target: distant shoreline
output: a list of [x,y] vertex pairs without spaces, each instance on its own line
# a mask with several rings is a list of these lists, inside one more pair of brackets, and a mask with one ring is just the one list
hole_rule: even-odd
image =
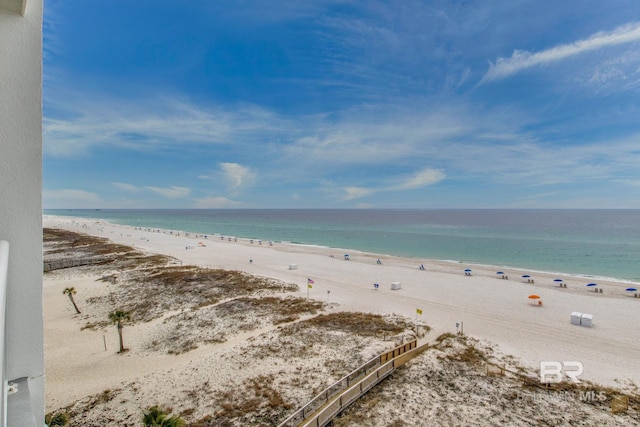
[[[413,256],[401,255],[379,252],[364,251],[360,249],[330,246],[319,244],[277,240],[271,240],[277,243],[305,248],[316,248],[321,250],[336,251],[347,253],[352,252],[359,252],[378,257],[394,257],[414,259],[417,265],[426,262],[437,262],[455,264],[479,268],[488,269],[532,272],[536,274],[598,281],[615,282],[633,285],[640,285],[640,280],[636,280],[596,274],[569,273],[558,270],[549,270],[505,264],[499,264],[463,261],[455,259],[431,258],[422,258]],[[194,235],[204,235],[205,233],[176,228],[172,229],[146,225],[134,225],[115,222],[111,219],[66,215],[53,215],[44,213],[43,217],[77,218],[78,220],[91,221],[99,220],[112,225],[136,229],[141,228]],[[270,240],[261,236],[251,236],[253,237],[228,235],[216,232],[207,235],[218,238],[221,236],[249,240],[268,242]],[[157,211],[156,209],[146,210],[142,209],[126,210],[112,209],[111,211]],[[182,210],[169,209],[165,211],[193,211],[190,209]],[[627,209],[622,211],[640,211]],[[561,210],[562,211],[574,211],[567,209]],[[527,211],[537,211],[532,208]],[[593,209],[592,211],[606,211]],[[279,211],[277,208],[270,211]],[[88,210],[77,210],[86,212]]]

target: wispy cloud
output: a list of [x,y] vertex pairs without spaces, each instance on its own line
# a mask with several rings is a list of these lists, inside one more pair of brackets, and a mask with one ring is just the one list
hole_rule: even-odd
[[446,174],[442,170],[434,169],[426,169],[419,172],[408,178],[402,182],[398,185],[391,187],[390,190],[407,190],[420,188],[438,183],[446,178]]
[[442,170],[430,169],[425,169],[414,174],[408,178],[404,177],[397,178],[393,177],[390,179],[397,179],[400,184],[392,185],[385,185],[375,188],[359,187],[351,186],[342,188],[344,195],[340,200],[342,202],[365,197],[375,193],[382,192],[397,191],[412,190],[433,185],[445,179],[446,175]]
[[93,94],[100,102],[88,101],[82,98],[72,99],[58,108],[66,113],[63,118],[43,117],[43,145],[45,154],[57,157],[75,157],[89,154],[92,149],[105,146],[139,150],[173,147],[177,145],[227,145],[238,140],[250,140],[258,135],[268,135],[282,127],[282,123],[268,111],[255,106],[243,106],[232,109],[228,109],[218,106],[197,106],[190,102],[174,98],[151,99],[147,98],[133,100],[114,99],[98,94]]
[[515,50],[510,58],[499,57],[494,64],[490,64],[490,67],[481,80],[480,84],[503,79],[529,68],[547,64],[558,61],[590,51],[631,42],[635,42],[640,40],[640,23],[634,22],[619,27],[610,32],[599,32],[586,39],[577,41],[572,43],[559,45],[552,48],[535,53],[521,50]]
[[146,186],[145,188],[152,191],[157,194],[170,199],[185,198],[189,196],[191,192],[189,188],[177,186],[171,186],[167,188],[163,188],[151,186]]

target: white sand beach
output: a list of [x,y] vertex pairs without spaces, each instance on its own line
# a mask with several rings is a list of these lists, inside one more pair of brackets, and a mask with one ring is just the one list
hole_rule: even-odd
[[[61,228],[102,237],[149,252],[172,256],[185,264],[238,271],[299,285],[297,296],[332,304],[329,310],[356,311],[378,314],[395,314],[427,324],[433,329],[423,340],[432,340],[446,332],[455,333],[460,323],[465,334],[491,344],[501,353],[513,355],[519,363],[536,371],[541,361],[579,361],[585,367],[580,379],[637,393],[640,382],[640,300],[624,291],[628,284],[598,281],[602,294],[585,286],[593,279],[562,275],[567,287],[560,287],[553,281],[557,276],[536,272],[438,261],[418,260],[349,251],[350,261],[343,260],[343,250],[253,241],[216,236],[205,237],[114,225],[102,221],[44,216],[44,227]],[[216,360],[234,357],[238,347],[270,332],[274,327],[269,325],[237,334],[223,343],[205,345],[179,355],[137,351],[136,343],[143,342],[159,321],[140,323],[125,328],[125,340],[131,349],[127,354],[117,355],[117,335],[114,327],[80,330],[84,323],[82,315],[76,315],[63,290],[72,286],[77,290],[76,299],[82,309],[88,299],[105,293],[110,285],[96,280],[100,275],[62,273],[45,277],[44,288],[45,310],[45,344],[47,411],[59,409],[91,395],[122,388],[122,384],[147,382],[153,376],[164,387],[185,388],[192,382],[189,376],[212,377],[211,381],[235,381],[238,365],[220,365]],[[593,327],[576,326],[569,322],[573,311],[593,314]],[[254,375],[278,375],[280,365],[266,372],[263,365],[256,365]],[[253,364],[244,363],[242,376],[249,378]],[[537,306],[527,297],[531,294],[539,294],[542,305]],[[180,404],[158,396],[160,403],[179,408]],[[401,281],[401,290],[391,290],[391,282]],[[496,270],[503,270],[510,279],[501,279]],[[383,345],[375,344],[369,351],[385,350]],[[523,274],[529,274],[536,283],[528,283]],[[313,288],[307,289],[307,278],[313,278]],[[214,373],[204,373],[210,366],[218,366]],[[141,385],[140,393],[154,393]],[[463,274],[466,268],[473,269],[470,276]],[[375,290],[372,283],[380,283],[379,289]],[[296,264],[298,269],[290,269],[290,264]]]

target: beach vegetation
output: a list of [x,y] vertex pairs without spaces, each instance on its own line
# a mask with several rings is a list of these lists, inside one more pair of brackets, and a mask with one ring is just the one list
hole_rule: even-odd
[[438,342],[439,343],[449,339],[453,339],[457,336],[455,334],[447,332],[442,334],[436,338],[436,342]]
[[44,271],[50,271],[71,268],[84,267],[110,269],[117,269],[121,271],[139,268],[149,268],[166,265],[176,259],[168,256],[156,254],[146,254],[126,245],[113,243],[108,239],[60,229],[43,228],[43,239]]
[[114,324],[116,324],[118,332],[119,338],[119,347],[120,345],[119,353],[126,351],[123,341],[123,335],[122,331],[124,326],[123,327],[123,323],[131,320],[131,316],[129,312],[121,310],[115,310],[109,314],[109,320]]
[[45,416],[45,424],[50,427],[63,427],[67,425],[69,421],[69,416],[65,413],[50,413]]
[[[122,279],[107,297],[111,304],[128,311],[135,312],[137,321],[147,322],[162,316],[168,311],[176,310],[177,307],[196,310],[209,307],[225,299],[249,296],[261,296],[269,293],[298,291],[298,286],[277,280],[253,276],[242,272],[217,269],[211,269],[193,266],[163,266],[146,269],[138,269],[122,275]],[[100,302],[99,298],[90,302]],[[146,295],[139,299],[138,295]]]
[[145,347],[154,351],[166,351],[170,354],[180,354],[194,349],[203,344],[212,344],[226,342],[228,337],[240,332],[246,332],[270,325],[282,325],[297,321],[306,316],[311,316],[324,309],[325,303],[319,301],[296,297],[264,296],[246,296],[232,299],[197,309],[183,311],[165,318],[158,327],[163,331],[152,338]]
[[339,312],[335,313],[323,314],[310,318],[304,322],[312,326],[335,331],[342,331],[353,334],[366,337],[377,336],[379,331],[385,331],[391,335],[402,333],[411,327],[410,323],[405,319],[360,312]]
[[170,416],[170,411],[156,406],[154,406],[149,408],[144,412],[143,417],[143,423],[144,427],[181,427],[185,425],[185,421],[177,416]]
[[76,294],[76,291],[74,287],[68,287],[64,289],[63,294],[67,295],[74,308],[76,312],[76,314],[81,314],[81,312],[78,307],[74,299],[74,295]]
[[103,322],[87,322],[79,329],[82,330],[99,330],[97,329],[104,326],[109,323],[106,321],[101,321]]
[[213,413],[191,424],[191,426],[204,427],[226,425],[235,425],[239,422],[243,425],[277,425],[279,420],[284,417],[285,411],[292,409],[293,405],[286,401],[277,387],[275,375],[259,375],[259,376],[246,379],[241,386],[215,394],[215,404],[218,409]]
[[113,243],[105,238],[59,229],[43,228],[43,235],[44,243],[49,244],[46,252],[50,254],[63,253],[73,249],[76,253],[86,255],[104,255],[136,252],[132,247],[125,245]]

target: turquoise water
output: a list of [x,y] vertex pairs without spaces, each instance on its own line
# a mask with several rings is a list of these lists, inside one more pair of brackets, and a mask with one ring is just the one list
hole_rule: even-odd
[[44,214],[102,219],[118,224],[213,234],[314,245],[425,259],[453,260],[465,263],[475,263],[562,273],[640,281],[640,210],[46,210]]

